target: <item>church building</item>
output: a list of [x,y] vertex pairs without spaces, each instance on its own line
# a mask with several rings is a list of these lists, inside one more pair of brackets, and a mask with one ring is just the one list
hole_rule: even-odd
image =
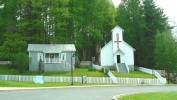
[[99,60],[100,66],[104,67],[108,67],[113,66],[116,71],[120,73],[129,73],[130,70],[134,70],[134,51],[136,50],[123,40],[123,31],[124,31],[121,27],[117,26],[115,27],[111,30],[112,36],[112,40],[107,43],[99,52]]

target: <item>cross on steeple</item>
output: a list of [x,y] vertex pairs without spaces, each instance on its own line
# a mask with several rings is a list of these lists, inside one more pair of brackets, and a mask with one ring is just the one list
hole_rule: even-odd
[[117,40],[113,42],[117,42],[117,47],[119,50],[119,42],[122,42],[120,41],[119,40],[119,34],[117,32],[116,37],[117,35]]

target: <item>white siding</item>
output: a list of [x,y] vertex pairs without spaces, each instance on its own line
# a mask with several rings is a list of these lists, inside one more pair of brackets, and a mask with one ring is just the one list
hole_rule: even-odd
[[127,43],[123,42],[124,44],[124,50],[123,50],[125,53],[124,57],[127,65],[134,65],[134,52],[133,48],[130,47]]
[[116,52],[114,56],[114,63],[117,63],[117,55],[120,55],[120,63],[125,63],[124,58],[124,54],[120,52]]
[[116,36],[117,32],[119,35],[119,39],[118,40],[122,42],[119,42],[119,47],[122,51],[123,49],[123,36],[122,31],[123,31],[120,27],[116,26],[112,31],[112,38],[113,46],[114,47],[113,50],[114,53],[117,49],[117,42],[114,41],[117,41],[117,34]]
[[102,56],[100,58],[101,62],[101,66],[112,66],[113,64],[113,58],[112,45],[112,41],[111,41],[105,45],[101,50],[100,56]]

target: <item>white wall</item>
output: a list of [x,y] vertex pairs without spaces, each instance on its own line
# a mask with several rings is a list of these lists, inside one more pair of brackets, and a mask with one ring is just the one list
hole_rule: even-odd
[[120,63],[125,63],[124,60],[124,54],[120,52],[116,52],[114,55],[114,63],[117,63],[117,55],[120,55]]
[[124,50],[123,50],[125,53],[124,58],[126,62],[127,65],[134,65],[134,53],[133,48],[131,48],[126,42],[122,42],[124,43]]
[[101,62],[100,61],[101,66],[112,66],[113,64],[113,59],[112,46],[112,41],[111,41],[105,45],[101,50],[100,56],[100,60]]
[[118,26],[116,26],[116,27],[112,29],[112,38],[113,42],[112,40],[113,46],[114,47],[113,50],[114,53],[117,49],[117,42],[114,41],[117,41],[117,32],[119,35],[119,39],[118,40],[122,42],[119,42],[119,47],[122,51],[123,49],[123,36],[122,32],[123,30]]

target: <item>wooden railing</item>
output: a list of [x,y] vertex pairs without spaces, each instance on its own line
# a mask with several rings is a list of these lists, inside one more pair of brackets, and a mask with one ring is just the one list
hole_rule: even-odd
[[60,63],[61,61],[61,59],[57,58],[45,58],[45,63]]
[[10,61],[0,61],[0,65],[9,65],[13,63]]
[[108,74],[111,79],[112,79],[113,83],[117,83],[115,82],[117,81],[115,76],[113,75],[111,71],[110,71],[106,74]]

